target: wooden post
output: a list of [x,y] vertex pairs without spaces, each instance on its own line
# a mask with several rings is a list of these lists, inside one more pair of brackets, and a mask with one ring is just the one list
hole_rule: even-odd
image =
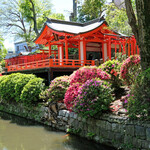
[[108,46],[108,54],[110,61],[111,59],[111,39],[109,37]]
[[102,41],[102,53],[103,63],[105,61],[104,58],[104,43]]
[[84,58],[85,63],[86,61],[86,43],[84,38],[83,41],[83,48]]
[[80,40],[78,43],[78,50],[79,60],[81,60],[81,56],[80,45]]
[[51,44],[49,44],[49,58],[51,55]]
[[68,42],[66,38],[65,43],[65,59],[68,59]]
[[116,55],[117,51],[116,44],[116,40],[114,44],[115,44],[115,60],[117,58]]

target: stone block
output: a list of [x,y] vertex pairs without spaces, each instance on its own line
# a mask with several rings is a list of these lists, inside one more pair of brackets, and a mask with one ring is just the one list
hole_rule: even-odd
[[63,116],[63,120],[67,122],[68,120],[68,118],[64,117]]
[[106,130],[111,131],[112,129],[112,127],[111,123],[107,122],[106,123]]
[[68,122],[71,126],[72,125],[74,121],[73,117],[72,119],[71,117]]
[[76,113],[75,112],[73,118],[76,119],[78,118],[76,117],[78,117]]
[[134,126],[132,125],[127,125],[125,130],[127,135],[135,136],[134,135]]
[[149,142],[150,140],[150,128],[147,128],[146,131],[146,138]]
[[80,117],[78,117],[78,120],[81,121],[83,119]]
[[74,116],[74,112],[71,112],[70,115],[71,118],[75,117]]
[[67,110],[66,113],[65,117],[67,117],[68,118],[70,114],[69,110],[68,112]]
[[117,132],[118,132],[119,126],[117,123],[112,123],[112,131]]
[[123,143],[124,141],[124,135],[121,133],[116,133],[115,136],[115,141],[117,141],[119,143]]
[[106,128],[106,121],[100,120],[96,120],[96,126],[97,126],[104,129]]
[[139,126],[135,126],[135,136],[139,139],[146,139],[146,131],[145,127]]
[[131,144],[132,142],[132,137],[128,135],[125,135],[124,139],[124,143],[127,144]]

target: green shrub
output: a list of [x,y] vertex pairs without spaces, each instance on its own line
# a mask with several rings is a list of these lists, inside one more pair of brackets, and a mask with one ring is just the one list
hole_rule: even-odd
[[89,80],[86,80],[88,81],[84,83],[78,91],[78,95],[74,102],[73,109],[73,111],[79,114],[80,116],[88,118],[86,117],[89,117],[98,116],[105,112],[106,112],[109,110],[109,106],[110,104],[113,100],[114,99],[112,95],[112,89],[110,88],[110,84],[109,84],[105,81],[93,79]]
[[16,102],[20,101],[20,96],[24,86],[32,79],[36,78],[35,75],[29,74],[20,74],[17,81],[15,85],[15,98]]
[[15,99],[15,85],[17,81],[19,76],[20,76],[20,73],[12,73],[14,74],[7,75],[4,77],[0,85],[0,92],[1,98],[7,101],[11,101]]
[[51,102],[49,101],[62,101],[64,98],[64,94],[65,96],[66,91],[68,88],[70,84],[70,81],[69,76],[60,76],[62,77],[58,77],[54,79],[51,83],[49,88],[44,91],[41,92],[40,97],[43,100],[47,102],[47,101]]
[[149,117],[150,113],[150,68],[149,68],[138,76],[136,81],[134,85],[132,86],[131,91],[131,96],[129,97],[128,104],[128,108],[129,116],[133,118],[137,118],[137,117],[150,119]]
[[121,85],[120,72],[120,66],[121,68],[120,63],[118,60],[110,60],[108,61],[107,61],[100,66],[99,68],[100,68],[111,76],[110,82],[112,83],[112,88],[116,89],[115,90],[119,89]]
[[24,87],[21,93],[21,94],[20,98],[22,103],[27,106],[35,105],[40,101],[39,98],[39,94],[40,94],[43,89],[44,91],[45,85],[43,82],[44,80],[41,78],[34,78],[30,80]]

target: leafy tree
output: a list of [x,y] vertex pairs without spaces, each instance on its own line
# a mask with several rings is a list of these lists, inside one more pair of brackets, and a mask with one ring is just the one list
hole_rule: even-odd
[[122,8],[122,9],[117,8],[114,4],[114,3],[109,4],[111,5],[106,5],[106,20],[109,25],[113,30],[127,35],[131,35],[132,33],[132,31],[130,25],[128,23],[128,17],[127,17],[125,9]]
[[81,22],[85,22],[99,17],[99,15],[100,17],[103,11],[104,11],[104,7],[103,7],[105,3],[105,0],[85,0],[82,6],[78,7],[78,14],[79,12],[78,21]]
[[4,40],[0,35],[0,62],[4,59],[7,53],[6,47],[5,49],[3,42],[4,42]]
[[44,22],[46,21],[46,17],[54,17],[58,19],[64,19],[62,14],[58,14],[52,15],[51,8],[52,4],[51,6],[50,0],[6,0],[1,0],[0,3],[0,17],[1,21],[0,25],[1,29],[5,32],[2,33],[6,34],[15,35],[16,39],[19,38],[20,38],[26,41],[27,42],[31,42],[39,32],[39,31],[42,27]]
[[132,1],[130,0],[125,0],[126,11],[128,18],[129,23],[135,36],[137,43],[140,49],[141,62],[142,70],[145,70],[150,67],[150,21],[149,17],[150,7],[150,1],[148,0],[137,0],[135,1],[136,7],[137,19],[133,8]]

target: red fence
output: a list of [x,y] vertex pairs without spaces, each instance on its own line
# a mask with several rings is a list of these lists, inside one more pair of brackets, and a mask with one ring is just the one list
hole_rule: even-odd
[[83,66],[86,65],[90,65],[94,66],[95,65],[95,61],[93,60],[89,60],[83,61],[85,60],[80,60],[64,59],[47,59],[43,60],[34,61],[26,63],[25,63],[13,65],[10,65],[6,66],[8,72],[15,71],[25,70],[34,69],[49,67],[74,67],[78,68]]

